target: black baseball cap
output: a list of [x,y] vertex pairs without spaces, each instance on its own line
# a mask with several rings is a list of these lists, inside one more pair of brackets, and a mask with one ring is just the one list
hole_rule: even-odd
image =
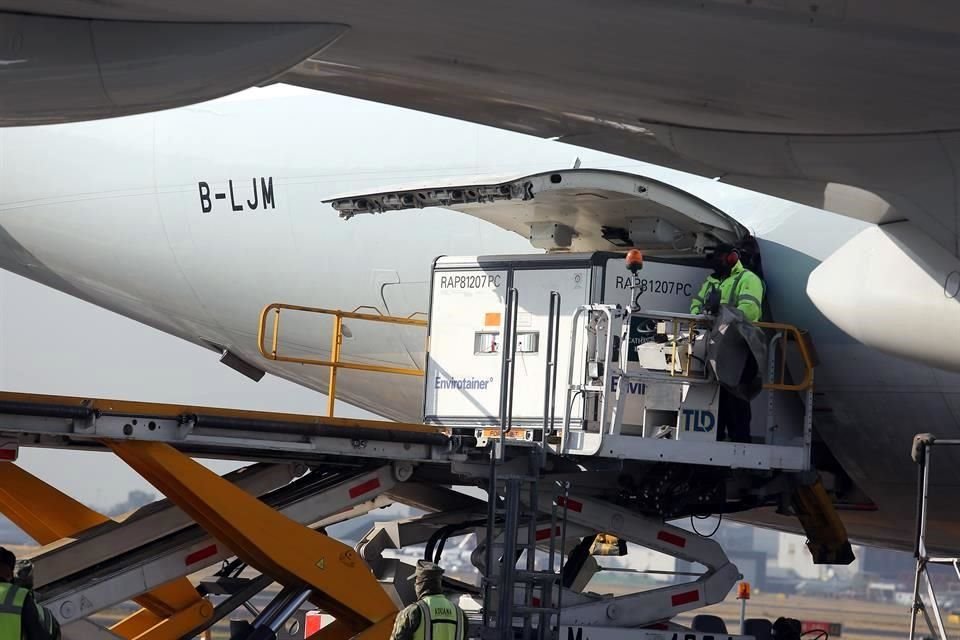
[[713,255],[720,254],[724,254],[729,253],[735,250],[735,248],[733,245],[726,243],[720,243],[707,249],[706,252]]

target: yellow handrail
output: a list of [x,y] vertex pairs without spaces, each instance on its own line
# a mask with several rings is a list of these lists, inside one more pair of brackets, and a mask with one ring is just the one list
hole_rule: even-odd
[[[379,313],[360,313],[359,309],[372,309],[376,311],[375,307],[363,306],[351,311],[311,307],[281,303],[273,303],[268,305],[261,311],[258,332],[258,348],[263,357],[274,361],[330,367],[328,390],[328,415],[334,416],[337,370],[342,368],[353,370],[403,375],[424,376],[422,369],[349,362],[340,361],[343,334],[343,319],[351,319],[397,325],[427,327],[427,320],[415,317],[422,314],[418,313],[407,317],[386,316]],[[280,355],[279,350],[279,338],[280,316],[282,310],[286,310],[332,316],[333,320],[330,360]],[[264,344],[267,333],[267,322],[272,311],[274,315],[273,331],[269,351]]]
[[[786,391],[805,391],[813,385],[813,371],[815,364],[806,339],[799,329],[792,325],[773,322],[756,322],[755,326],[779,332],[784,336],[780,339],[781,357],[781,366],[778,380],[763,386],[767,389]],[[791,336],[798,346],[799,352],[804,365],[804,375],[802,381],[796,384],[785,383],[786,375],[787,344]]]

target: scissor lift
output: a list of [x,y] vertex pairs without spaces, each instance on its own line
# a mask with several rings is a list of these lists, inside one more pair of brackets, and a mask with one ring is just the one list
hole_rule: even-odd
[[[57,614],[63,625],[135,598],[145,592],[228,560],[234,555],[233,551],[190,522],[153,541],[144,542],[144,536],[135,530],[127,531],[135,522],[121,524],[100,535],[91,535],[33,556],[35,575],[39,578],[50,573],[47,565],[63,563],[64,557],[87,565],[58,580],[35,580],[40,601]],[[389,503],[387,499],[377,499],[396,485],[395,471],[389,464],[376,470],[329,474],[313,473],[299,480],[277,488],[261,498],[268,506],[299,524],[326,526],[336,523],[346,516],[353,517]],[[101,559],[96,555],[111,554]]]
[[[388,637],[397,606],[353,549],[303,525],[336,521],[385,504],[377,498],[411,476],[413,462],[445,462],[454,452],[447,434],[434,427],[383,422],[36,395],[0,394],[0,422],[4,440],[26,446],[111,450],[159,490],[183,513],[152,505],[145,514],[117,524],[83,506],[10,463],[0,464],[0,510],[45,547],[35,560],[40,596],[63,625],[67,638],[173,639],[201,632],[227,611],[220,610],[184,576],[231,556],[268,577],[254,584],[260,590],[274,580],[284,586],[275,606],[266,608],[254,624],[263,629],[275,628],[307,600],[335,615],[338,621],[315,637]],[[338,457],[353,460],[354,471],[314,482],[309,475],[288,485],[292,475],[286,465],[271,465],[221,478],[187,456],[200,453],[278,462],[291,457],[318,466]],[[107,630],[90,624],[87,615],[131,597],[144,608]],[[375,471],[362,471],[374,461],[380,466]],[[227,607],[241,604],[228,598]],[[395,460],[383,467],[383,459]]]

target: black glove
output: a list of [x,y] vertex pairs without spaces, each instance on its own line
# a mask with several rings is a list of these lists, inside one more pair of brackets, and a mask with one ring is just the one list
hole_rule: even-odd
[[33,563],[29,560],[19,560],[16,564],[14,575],[13,583],[21,587],[29,590],[33,589],[34,578],[33,573]]
[[717,288],[711,288],[707,295],[702,308],[704,314],[715,315],[719,313],[721,298],[721,291]]

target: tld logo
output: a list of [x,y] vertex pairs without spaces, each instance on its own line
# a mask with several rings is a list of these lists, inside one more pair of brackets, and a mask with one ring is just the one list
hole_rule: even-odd
[[683,409],[684,421],[684,431],[709,432],[713,430],[716,425],[716,418],[712,412],[707,410],[691,409]]

